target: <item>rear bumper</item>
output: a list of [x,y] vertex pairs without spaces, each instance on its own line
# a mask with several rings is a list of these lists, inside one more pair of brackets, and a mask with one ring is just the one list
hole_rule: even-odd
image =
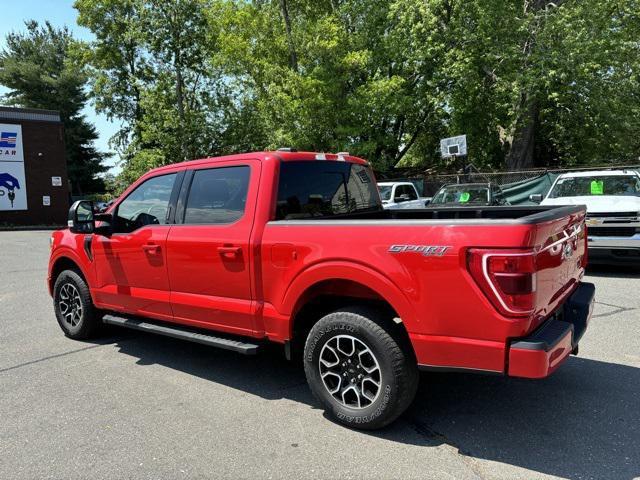
[[577,346],[586,329],[592,314],[595,298],[595,285],[582,282],[575,291],[550,319],[544,323],[529,336],[512,341],[509,346],[508,359],[508,376],[532,378],[545,378],[555,371]]

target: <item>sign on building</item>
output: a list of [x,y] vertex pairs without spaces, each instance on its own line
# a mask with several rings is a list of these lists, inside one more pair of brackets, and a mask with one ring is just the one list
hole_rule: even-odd
[[442,157],[446,158],[448,157],[467,156],[467,145],[466,134],[458,136],[442,139],[440,143]]
[[52,186],[62,186],[62,178],[59,176],[52,176],[51,178],[52,182]]
[[27,210],[27,201],[25,171],[24,165],[23,142],[21,125],[9,124],[0,124],[0,210]]

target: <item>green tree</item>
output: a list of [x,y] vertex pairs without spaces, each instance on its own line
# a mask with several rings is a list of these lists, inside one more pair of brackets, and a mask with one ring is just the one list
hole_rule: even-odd
[[544,7],[535,12],[541,26],[535,37],[528,74],[529,83],[525,91],[532,97],[533,114],[530,121],[535,127],[532,156],[535,163],[573,165],[611,161],[620,162],[636,162],[640,148],[640,98],[638,94],[640,87],[638,72],[640,68],[640,2],[633,0],[618,1],[596,1],[590,2],[568,1],[556,3],[544,2]]
[[148,83],[152,81],[153,75],[144,43],[144,36],[146,4],[140,0],[76,0],[75,7],[78,12],[78,24],[91,30],[97,38],[84,49],[83,60],[87,67],[94,102],[97,111],[106,115],[108,119],[120,121],[122,126],[120,130],[112,140],[112,144],[124,157],[130,142],[140,142],[141,135],[140,124],[144,115],[141,103],[142,92]]
[[82,67],[75,60],[74,53],[79,47],[79,43],[73,39],[67,28],[56,29],[48,22],[41,26],[36,21],[27,21],[26,32],[16,32],[8,34],[6,38],[6,47],[0,54],[0,83],[12,90],[3,97],[7,103],[21,107],[50,109],[59,111],[64,125],[64,136],[68,171],[74,193],[96,192],[104,190],[104,185],[99,175],[107,170],[102,163],[106,155],[97,151],[93,143],[98,137],[95,127],[81,113],[87,102],[85,90],[87,78]]
[[481,167],[509,168],[629,160],[637,150],[638,112],[637,81],[638,59],[638,2],[634,0],[609,1],[485,0],[373,0],[311,1],[300,0],[247,2],[222,0],[209,13],[219,39],[221,63],[242,82],[247,97],[260,108],[269,147],[286,144],[315,149],[344,149],[366,156],[381,169],[400,161],[406,164],[441,164],[436,147],[440,137],[467,133],[472,161]]
[[97,39],[90,44],[85,56],[92,79],[92,91],[98,110],[122,122],[122,129],[113,140],[123,159],[123,176],[131,179],[150,168],[161,165],[214,154],[221,150],[220,140],[223,136],[222,121],[230,116],[221,111],[223,105],[231,106],[230,94],[221,80],[221,73],[211,62],[210,51],[214,48],[207,33],[207,24],[204,12],[210,3],[206,0],[77,0],[75,6],[79,12],[79,23],[92,30]]
[[632,160],[640,147],[638,82],[639,50],[638,0],[557,0],[256,0],[76,0],[80,21],[97,35],[87,52],[96,106],[124,125],[118,138],[124,160],[124,177],[133,178],[152,166],[202,156],[284,146],[321,151],[347,151],[368,158],[382,171],[398,164],[455,168],[438,155],[439,138],[467,133],[471,160],[480,168],[519,168]]
[[256,113],[263,126],[256,131],[267,132],[267,147],[289,146],[314,150],[346,150],[367,157],[379,167],[386,168],[398,162],[424,132],[434,127],[436,106],[429,97],[421,96],[420,64],[410,61],[405,52],[398,49],[400,38],[394,28],[396,22],[391,13],[389,1],[371,0],[337,2],[287,1],[265,2],[218,2],[210,11],[211,31],[217,32],[219,49],[214,55],[227,72],[238,80],[247,100],[258,109]]

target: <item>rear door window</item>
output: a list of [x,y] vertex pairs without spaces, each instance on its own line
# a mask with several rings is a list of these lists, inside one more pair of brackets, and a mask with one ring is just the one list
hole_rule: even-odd
[[245,207],[250,175],[250,166],[245,166],[222,167],[210,169],[195,170],[187,200],[184,220],[184,224],[222,224],[233,223],[242,217]]

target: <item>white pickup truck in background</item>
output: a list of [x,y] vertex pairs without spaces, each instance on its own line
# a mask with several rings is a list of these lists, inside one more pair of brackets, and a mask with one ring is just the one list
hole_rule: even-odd
[[418,209],[425,208],[431,199],[430,197],[420,197],[414,184],[410,182],[379,182],[378,187],[382,201],[383,208],[388,209]]
[[530,195],[530,200],[545,205],[587,205],[587,226],[589,257],[590,261],[631,265],[640,265],[640,173],[632,170],[602,170],[604,171],[572,172],[560,175],[553,184],[545,198],[541,194]]

